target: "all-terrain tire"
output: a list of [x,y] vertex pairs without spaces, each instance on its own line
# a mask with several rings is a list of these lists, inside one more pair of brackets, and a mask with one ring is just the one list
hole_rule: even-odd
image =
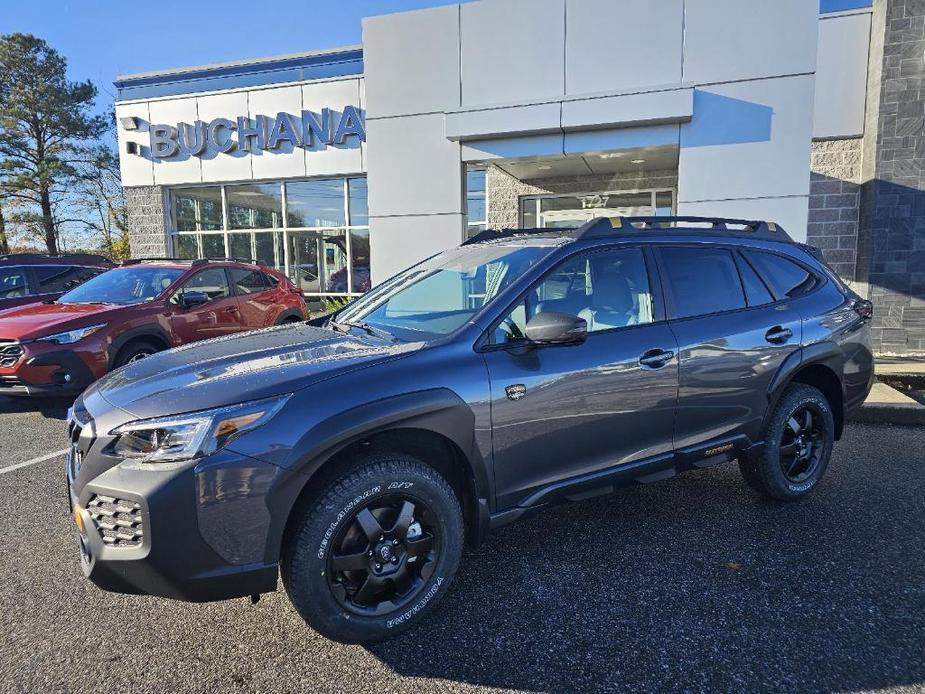
[[[451,485],[433,468],[407,455],[395,453],[372,453],[357,460],[352,467],[303,505],[288,533],[281,560],[282,579],[292,604],[309,625],[327,638],[346,643],[366,643],[390,638],[409,629],[427,614],[447,591],[457,569],[464,545],[464,523],[459,501]],[[339,553],[338,538],[359,528],[357,517],[362,511],[396,499],[397,495],[413,502],[417,508],[426,508],[436,536],[434,543],[440,550],[432,557],[429,576],[418,576],[418,589],[397,609],[374,615],[361,613],[344,604],[344,596],[335,597],[335,587],[342,585],[333,567],[333,556]],[[394,603],[385,602],[386,611]]]
[[[746,482],[759,493],[776,500],[792,501],[804,497],[814,489],[826,471],[834,444],[835,425],[831,405],[821,391],[810,385],[795,383],[788,386],[765,424],[763,435],[764,447],[760,453],[739,458],[740,470]],[[795,416],[802,420],[808,410],[810,414],[811,428],[818,443],[809,449],[814,451],[812,466],[807,464],[805,473],[788,477],[782,451],[790,451],[789,444],[801,422],[796,422]]]

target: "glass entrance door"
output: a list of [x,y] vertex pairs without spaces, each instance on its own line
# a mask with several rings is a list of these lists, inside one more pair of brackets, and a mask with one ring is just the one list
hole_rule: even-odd
[[633,216],[658,216],[671,215],[673,210],[673,190],[650,190],[646,191],[614,192],[564,195],[529,196],[521,199],[521,224],[523,228],[560,228],[575,227],[597,217],[611,218]]
[[540,213],[540,228],[573,228],[593,219],[601,217],[612,219],[619,217],[642,216],[655,216],[656,210],[652,207],[627,207],[623,208],[609,208],[549,211]]

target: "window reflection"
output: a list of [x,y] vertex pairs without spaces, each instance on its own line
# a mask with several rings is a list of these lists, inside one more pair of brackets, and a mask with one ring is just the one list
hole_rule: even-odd
[[257,260],[286,273],[309,298],[309,303],[318,311],[328,303],[366,292],[371,286],[367,180],[363,177],[354,177],[177,188],[170,192],[174,255],[183,259],[232,257]]
[[347,257],[346,244],[346,234],[343,230],[329,231],[293,231],[289,233],[289,250],[290,254],[289,277],[305,293],[332,293],[343,294],[347,293],[346,280]]
[[343,179],[293,182],[286,184],[287,202],[287,219],[289,227],[340,227],[346,225],[345,214],[344,187]]
[[221,192],[221,187],[202,187],[198,188],[174,189],[171,193],[171,203],[174,217],[174,221],[177,231],[202,231],[221,230],[223,226]]
[[261,229],[282,227],[282,195],[279,182],[271,184],[254,184],[227,186],[226,190],[229,224],[230,229]]

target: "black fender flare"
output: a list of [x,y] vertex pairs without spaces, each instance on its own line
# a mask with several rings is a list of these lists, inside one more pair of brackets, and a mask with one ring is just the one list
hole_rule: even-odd
[[269,537],[276,538],[268,548],[268,560],[276,560],[270,553],[281,547],[289,518],[303,491],[325,464],[347,447],[380,433],[398,429],[417,429],[437,434],[452,442],[462,454],[473,484],[474,500],[473,516],[475,520],[474,534],[480,539],[488,526],[489,502],[492,492],[488,467],[479,450],[475,438],[475,415],[470,406],[450,389],[436,388],[387,397],[332,415],[313,427],[300,440],[295,449],[301,451],[289,477],[282,508],[271,522]]
[[173,346],[168,334],[160,326],[154,325],[146,325],[129,329],[119,334],[113,339],[108,348],[108,354],[110,369],[113,368],[116,356],[123,347],[130,342],[137,339],[153,338],[167,346],[164,349],[168,349]]
[[280,314],[276,319],[274,325],[282,325],[284,321],[290,318],[295,318],[301,321],[305,320],[304,314],[298,309],[287,309]]
[[773,411],[784,390],[799,371],[813,365],[822,365],[830,369],[838,378],[842,391],[842,402],[845,402],[845,391],[842,367],[844,356],[841,350],[835,343],[827,341],[812,344],[795,351],[786,358],[779,368],[768,388],[767,396],[768,400],[768,408],[765,420]]

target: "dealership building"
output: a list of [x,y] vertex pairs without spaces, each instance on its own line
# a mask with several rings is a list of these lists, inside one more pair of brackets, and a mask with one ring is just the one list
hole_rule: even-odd
[[483,0],[364,19],[362,46],[119,77],[116,109],[122,176],[127,195],[133,255],[256,258],[285,271],[318,308],[330,298],[359,294],[404,268],[485,228],[572,227],[596,216],[680,214],[776,220],[795,238],[820,246],[835,269],[876,307],[875,340],[879,353],[925,354],[925,6],[916,0],[645,0]]

